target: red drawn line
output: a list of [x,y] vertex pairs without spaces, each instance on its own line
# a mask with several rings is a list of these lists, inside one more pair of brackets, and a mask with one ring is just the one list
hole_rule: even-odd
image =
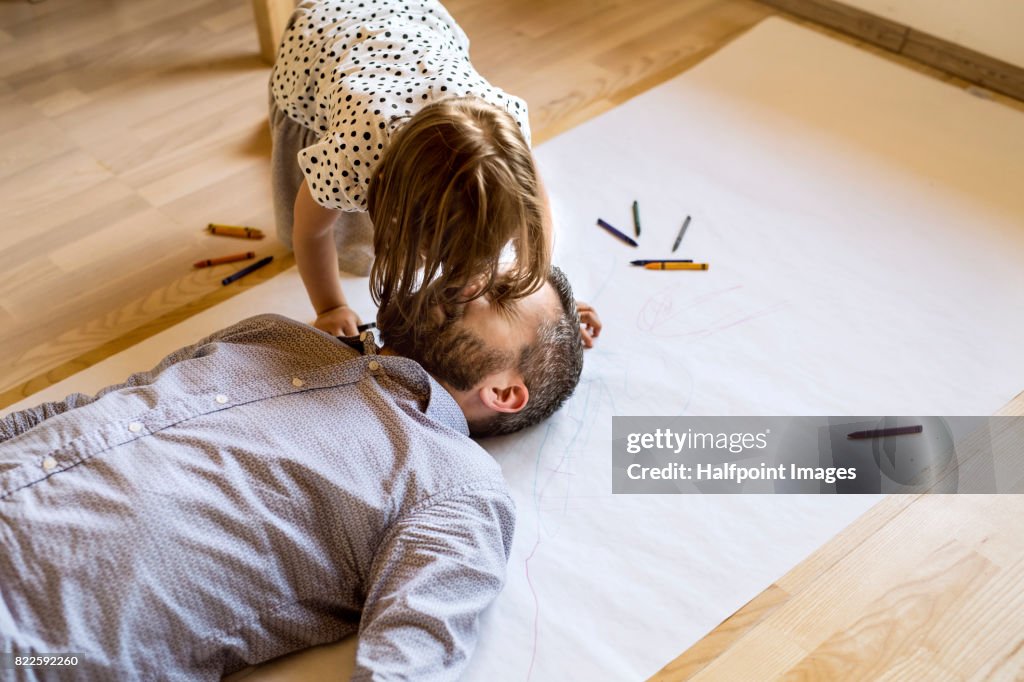
[[527,680],[531,679],[537,653],[539,633],[539,600],[530,576],[529,563],[533,557],[540,543],[539,533],[533,548],[524,563],[525,573],[529,588],[534,601],[533,643],[527,676]]
[[[539,463],[544,451],[551,428],[550,423],[545,430],[545,434],[537,453],[537,461],[535,465],[534,486],[534,508],[537,515],[537,534],[534,546],[524,562],[524,570],[529,588],[534,601],[533,637],[527,681],[531,679],[537,654],[539,637],[539,599],[529,571],[529,563],[538,549],[542,539],[542,514],[541,503],[544,499],[546,489],[553,479],[556,473],[575,475],[569,472],[561,471],[561,467],[571,455],[575,443],[583,427],[583,420],[580,419],[567,446],[563,450],[562,455],[554,470],[549,475],[538,493],[537,482],[539,478]],[[585,395],[584,411],[585,415],[589,404],[592,387],[588,383]],[[569,495],[567,491],[563,504],[567,505]]]
[[721,325],[711,327],[692,331],[674,334],[655,334],[659,338],[676,338],[694,336],[698,336],[704,338],[729,328],[748,322],[752,320],[769,314],[785,306],[789,301],[782,301],[766,308]]
[[686,305],[674,311],[674,298],[672,293],[677,287],[668,287],[648,298],[638,313],[637,322],[637,327],[643,331],[651,331],[677,317],[687,310],[715,298],[736,290],[741,289],[744,285],[736,285],[731,287],[706,293],[694,298]]

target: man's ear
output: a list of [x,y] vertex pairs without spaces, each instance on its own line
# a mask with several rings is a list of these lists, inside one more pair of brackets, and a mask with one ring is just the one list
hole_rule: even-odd
[[520,411],[528,404],[529,393],[527,388],[520,378],[516,378],[503,382],[487,382],[478,391],[478,395],[482,404],[489,409],[501,413],[515,413]]

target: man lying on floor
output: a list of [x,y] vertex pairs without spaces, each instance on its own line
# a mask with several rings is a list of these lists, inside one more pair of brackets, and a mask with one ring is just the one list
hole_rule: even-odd
[[513,534],[514,508],[498,465],[469,435],[512,432],[547,418],[574,391],[583,365],[579,320],[565,276],[555,268],[544,288],[526,298],[499,306],[482,297],[423,323],[415,343],[382,335],[386,347],[377,355],[372,334],[344,341],[289,319],[270,315],[250,318],[170,355],[155,368],[90,397],[79,395],[14,414],[0,422],[0,651],[23,653],[75,652],[80,664],[62,671],[72,679],[212,679],[283,654],[359,633],[355,679],[456,679],[476,643],[479,615],[501,589]]

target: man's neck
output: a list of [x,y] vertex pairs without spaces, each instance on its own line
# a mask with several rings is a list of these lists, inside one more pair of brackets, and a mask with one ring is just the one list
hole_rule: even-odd
[[[475,404],[474,397],[476,391],[460,391],[454,388],[449,384],[433,375],[431,375],[439,385],[447,391],[463,411],[468,419],[479,410],[479,406]],[[378,355],[392,356],[397,357],[406,357],[386,346],[378,350]]]

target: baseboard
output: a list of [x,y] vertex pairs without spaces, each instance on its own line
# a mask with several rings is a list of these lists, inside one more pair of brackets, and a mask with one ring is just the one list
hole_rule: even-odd
[[760,0],[762,3],[860,39],[983,87],[1024,101],[1024,69],[901,24],[843,4],[834,0]]

